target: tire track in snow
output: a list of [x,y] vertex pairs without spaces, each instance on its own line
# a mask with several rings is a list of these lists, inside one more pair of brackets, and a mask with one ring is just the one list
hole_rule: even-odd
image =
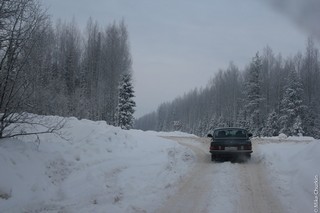
[[232,163],[228,162],[216,163],[211,162],[208,150],[209,142],[201,138],[189,137],[165,137],[177,142],[182,145],[189,147],[195,153],[197,160],[192,170],[181,183],[177,192],[167,200],[164,206],[156,211],[158,213],[171,212],[182,213],[193,212],[210,213],[208,212],[221,213],[254,213],[258,212],[263,213],[275,213],[284,212],[281,206],[271,192],[265,177],[267,175],[264,170],[263,165],[259,162],[258,151],[254,149],[254,153],[251,160],[245,163]]

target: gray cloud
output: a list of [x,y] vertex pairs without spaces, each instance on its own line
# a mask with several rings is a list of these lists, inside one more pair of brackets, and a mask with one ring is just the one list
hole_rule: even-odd
[[287,16],[295,22],[300,27],[304,29],[305,30],[307,30],[310,35],[315,36],[320,42],[320,1],[318,0],[265,0],[266,2],[270,4],[276,9]]

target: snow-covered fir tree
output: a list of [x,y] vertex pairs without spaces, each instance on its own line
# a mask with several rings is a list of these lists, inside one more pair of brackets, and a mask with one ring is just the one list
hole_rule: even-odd
[[302,96],[303,92],[302,85],[295,70],[291,67],[288,77],[283,97],[281,101],[280,108],[280,114],[281,114],[279,119],[280,123],[280,133],[283,133],[287,135],[297,135],[302,133],[302,125],[301,118],[304,114],[306,107],[303,103]]
[[300,115],[298,115],[294,122],[293,126],[294,134],[294,135],[303,136],[304,130],[303,132],[302,121]]
[[263,129],[261,134],[264,136],[277,136],[279,133],[279,123],[278,125],[279,120],[278,113],[277,115],[276,111],[272,111],[269,115],[267,119],[267,121]]
[[262,67],[262,61],[259,55],[259,53],[257,53],[255,57],[253,59],[250,65],[247,76],[247,80],[245,84],[246,101],[245,108],[245,118],[248,122],[248,129],[255,135],[260,135],[262,124],[261,118],[260,105],[263,99],[261,95],[261,90],[260,75]]
[[312,101],[311,105],[308,106],[308,110],[306,112],[306,116],[305,116],[303,121],[304,125],[304,130],[305,134],[310,135],[318,139],[320,138],[320,117],[319,113],[315,113],[320,110],[316,108],[319,108],[318,103],[317,105],[316,100],[315,100],[313,101]]
[[134,119],[133,114],[135,110],[133,109],[136,105],[135,101],[133,100],[134,94],[131,75],[130,73],[126,73],[121,76],[121,78],[120,85],[119,85],[118,116],[118,126],[119,126],[124,129],[130,129],[133,125]]

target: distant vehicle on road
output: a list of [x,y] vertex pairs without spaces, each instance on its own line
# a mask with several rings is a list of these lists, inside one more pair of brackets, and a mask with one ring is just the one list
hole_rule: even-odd
[[246,130],[242,128],[228,127],[229,128],[220,128],[214,129],[213,134],[208,134],[208,137],[212,138],[210,146],[211,160],[213,161],[221,159],[229,158],[234,159],[250,159],[252,151],[252,144],[249,138],[253,135]]

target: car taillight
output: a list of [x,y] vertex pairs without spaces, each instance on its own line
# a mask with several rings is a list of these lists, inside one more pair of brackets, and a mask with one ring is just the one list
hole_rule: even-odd
[[224,150],[224,146],[212,145],[210,146],[210,150]]

